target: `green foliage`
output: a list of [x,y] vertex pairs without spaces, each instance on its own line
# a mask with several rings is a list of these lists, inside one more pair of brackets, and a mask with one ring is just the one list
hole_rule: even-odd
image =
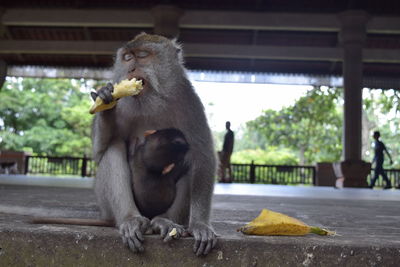
[[268,147],[264,150],[259,148],[257,149],[253,149],[243,150],[233,153],[231,160],[232,163],[244,164],[248,164],[253,161],[255,164],[278,165],[296,165],[299,163],[297,158],[292,151],[290,151],[287,149],[280,149],[276,147]]
[[257,132],[264,137],[268,145],[278,146],[282,146],[299,152],[300,164],[312,163],[318,161],[334,161],[339,160],[341,153],[342,115],[338,106],[338,102],[340,95],[340,90],[333,88],[323,88],[317,87],[307,92],[306,96],[300,98],[294,105],[281,109],[280,111],[270,110],[265,111],[264,114],[247,124],[250,131]]
[[214,144],[215,150],[218,151],[222,150],[223,143],[225,134],[227,132],[223,131],[219,131],[221,132],[215,131],[213,131],[212,134],[213,134]]
[[63,79],[8,78],[0,94],[0,149],[17,150],[23,150],[43,155],[76,156],[89,155],[91,150],[90,131],[91,117],[88,113],[90,102],[87,92],[82,92],[84,85],[84,81]]
[[249,129],[249,128],[245,126],[241,126],[235,135],[236,136],[235,145],[235,151],[250,150],[264,149],[267,142],[265,137],[257,131],[253,131]]

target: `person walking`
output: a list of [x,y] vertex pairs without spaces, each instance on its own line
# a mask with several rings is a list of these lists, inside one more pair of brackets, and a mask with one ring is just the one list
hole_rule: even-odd
[[374,173],[374,177],[371,181],[370,188],[372,189],[375,185],[376,180],[380,177],[379,176],[380,174],[385,182],[385,186],[384,189],[388,189],[392,188],[391,182],[388,178],[383,168],[384,158],[384,152],[383,154],[384,150],[388,156],[390,160],[390,164],[393,164],[392,158],[385,145],[382,141],[378,140],[380,139],[380,132],[376,130],[373,134],[373,138],[375,139],[374,156],[372,163],[373,164],[375,163]]

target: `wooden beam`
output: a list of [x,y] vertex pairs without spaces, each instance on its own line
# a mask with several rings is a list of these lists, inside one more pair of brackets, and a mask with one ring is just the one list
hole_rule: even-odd
[[[180,28],[209,29],[253,30],[278,30],[301,31],[331,31],[335,32],[339,31],[339,22],[337,14],[331,13],[287,13],[265,12],[246,12],[199,10],[185,10],[180,22]],[[3,25],[8,26],[47,26],[72,27],[154,27],[154,20],[149,10],[145,9],[137,10],[139,9],[30,9],[13,8],[5,10],[3,17]],[[400,34],[400,17],[382,17],[378,16],[371,18],[367,26],[367,33]]]
[[153,27],[153,18],[148,10],[126,9],[121,10],[113,9],[7,9],[3,16],[3,24],[7,26],[46,26],[69,27]]
[[274,30],[307,31],[338,31],[339,27],[338,21],[335,14],[319,14],[297,13],[284,13],[262,12],[254,12],[214,11],[194,11],[190,10],[185,12],[180,24],[181,28],[215,29],[248,30]]
[[78,55],[110,55],[114,54],[117,49],[123,44],[123,42],[103,41],[47,41],[5,40],[0,41],[0,54],[16,54],[20,53],[25,54],[55,54]]
[[[244,45],[212,44],[206,44],[186,43],[184,46],[184,53],[186,57],[221,58],[250,59],[292,60],[329,61],[335,62],[342,61],[342,49],[338,47],[337,48],[321,47],[297,47]],[[100,41],[41,41],[3,40],[0,44],[0,54],[36,54],[93,55],[114,55],[115,51],[123,44],[122,42]],[[400,53],[396,50],[368,49],[364,49],[364,54],[363,61],[374,63],[400,63]]]
[[294,47],[272,46],[246,45],[231,45],[223,44],[225,45],[213,44],[184,44],[184,52],[185,56],[192,57],[224,58],[253,59],[302,60],[337,61],[341,56],[341,49],[335,48],[309,47]]

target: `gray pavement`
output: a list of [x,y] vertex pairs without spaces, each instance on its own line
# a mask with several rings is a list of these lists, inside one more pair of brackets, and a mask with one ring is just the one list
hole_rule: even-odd
[[[196,258],[191,251],[192,238],[187,238],[164,245],[157,236],[146,236],[145,246],[147,252],[137,255],[132,253],[121,244],[116,228],[55,225],[33,225],[28,222],[34,216],[42,216],[96,218],[98,214],[94,196],[90,188],[79,188],[79,182],[72,187],[53,187],[47,187],[21,184],[23,177],[14,186],[1,175],[0,180],[0,266],[186,266],[375,266],[400,266],[400,190],[384,190],[352,189],[338,190],[331,188],[277,186],[267,185],[242,185],[236,184],[216,185],[213,202],[212,223],[219,236],[219,243],[212,253],[205,257]],[[339,236],[327,237],[312,235],[297,237],[273,237],[245,236],[235,230],[250,221],[258,215],[262,208],[266,208],[293,216],[311,225],[323,227],[337,232]],[[85,179],[83,187],[90,187],[90,180]]]

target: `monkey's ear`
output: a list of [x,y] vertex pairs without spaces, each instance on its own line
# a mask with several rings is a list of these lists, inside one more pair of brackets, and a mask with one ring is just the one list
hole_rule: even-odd
[[128,48],[129,41],[128,43],[119,48],[116,53],[114,57],[114,63],[120,62],[122,59],[124,54],[130,51],[129,46]]
[[172,43],[176,49],[177,54],[183,53],[182,52],[182,46],[177,40],[177,38],[173,38],[171,41]]
[[179,43],[178,42],[176,38],[175,37],[172,41],[172,43],[174,46],[176,50],[177,58],[178,56],[178,60],[183,66],[184,62],[183,53],[182,49],[182,45]]
[[157,132],[157,130],[148,130],[144,132],[144,137],[146,137],[153,134]]

